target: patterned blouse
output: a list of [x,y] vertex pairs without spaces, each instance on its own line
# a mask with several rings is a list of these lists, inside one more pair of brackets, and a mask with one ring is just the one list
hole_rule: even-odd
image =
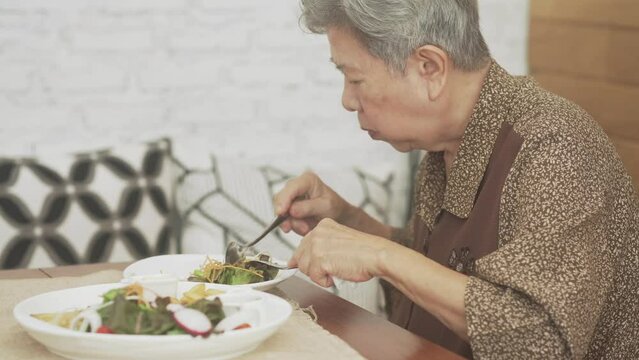
[[480,359],[639,359],[639,201],[630,179],[610,141],[598,124],[579,106],[540,88],[531,78],[512,77],[493,61],[448,178],[441,153],[429,153],[422,162],[417,177],[413,227],[407,239],[413,248],[444,265],[470,275],[465,294],[466,319],[470,344],[464,343],[429,314],[402,296],[393,299],[391,320],[458,353]]

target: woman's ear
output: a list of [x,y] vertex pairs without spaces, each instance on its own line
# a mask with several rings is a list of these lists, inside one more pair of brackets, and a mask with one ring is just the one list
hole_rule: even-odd
[[412,57],[416,64],[419,76],[424,80],[427,87],[429,100],[434,102],[443,92],[447,82],[451,65],[449,56],[445,51],[438,47],[433,45],[425,45],[416,49]]

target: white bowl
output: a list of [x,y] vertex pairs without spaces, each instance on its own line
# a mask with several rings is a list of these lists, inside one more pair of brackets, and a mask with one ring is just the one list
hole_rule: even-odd
[[[188,335],[131,335],[84,333],[67,329],[33,318],[30,314],[55,312],[82,308],[102,302],[101,295],[111,289],[122,287],[120,283],[87,286],[50,292],[26,299],[14,307],[14,316],[20,325],[36,340],[48,348],[51,352],[70,359],[114,360],[123,359],[139,360],[214,359],[228,359],[251,351],[277,330],[290,316],[292,309],[288,302],[274,295],[247,289],[252,295],[262,297],[263,319],[257,327],[228,332],[218,335],[212,335],[207,338],[195,337]],[[180,282],[178,286],[178,295],[191,288],[196,283]],[[224,304],[224,293],[221,298]]]
[[[172,275],[185,282],[190,274],[197,269],[205,262],[207,256],[218,261],[223,261],[223,255],[189,254],[176,254],[174,255],[163,255],[146,258],[135,262],[124,269],[123,276],[127,278],[135,276],[159,274],[167,274]],[[211,284],[213,288],[221,289],[240,288],[250,288],[258,290],[267,290],[274,287],[281,282],[296,274],[297,269],[287,269],[285,270],[280,270],[275,278],[271,280],[257,283],[241,285]],[[285,262],[273,259],[273,263],[286,265]]]

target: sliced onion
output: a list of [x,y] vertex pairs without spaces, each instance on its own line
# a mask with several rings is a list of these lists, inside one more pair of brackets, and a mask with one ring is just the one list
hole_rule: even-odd
[[[88,309],[83,311],[71,320],[70,327],[73,330],[84,332],[90,327],[91,331],[95,333],[102,324],[101,318],[97,311],[92,309]],[[78,325],[79,320],[82,322]]]

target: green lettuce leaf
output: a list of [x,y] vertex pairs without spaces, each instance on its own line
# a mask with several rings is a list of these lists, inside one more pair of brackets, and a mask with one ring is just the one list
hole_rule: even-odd
[[263,277],[249,270],[233,267],[226,267],[223,271],[219,277],[216,282],[220,284],[235,285],[240,285],[244,284],[255,283],[263,281]]
[[103,320],[103,323],[116,333],[121,334],[136,334],[157,335],[164,334],[176,328],[177,324],[173,320],[172,315],[166,308],[166,304],[163,303],[158,309],[139,307],[135,301],[126,300],[123,295],[118,295],[113,299],[114,303],[98,311]]

